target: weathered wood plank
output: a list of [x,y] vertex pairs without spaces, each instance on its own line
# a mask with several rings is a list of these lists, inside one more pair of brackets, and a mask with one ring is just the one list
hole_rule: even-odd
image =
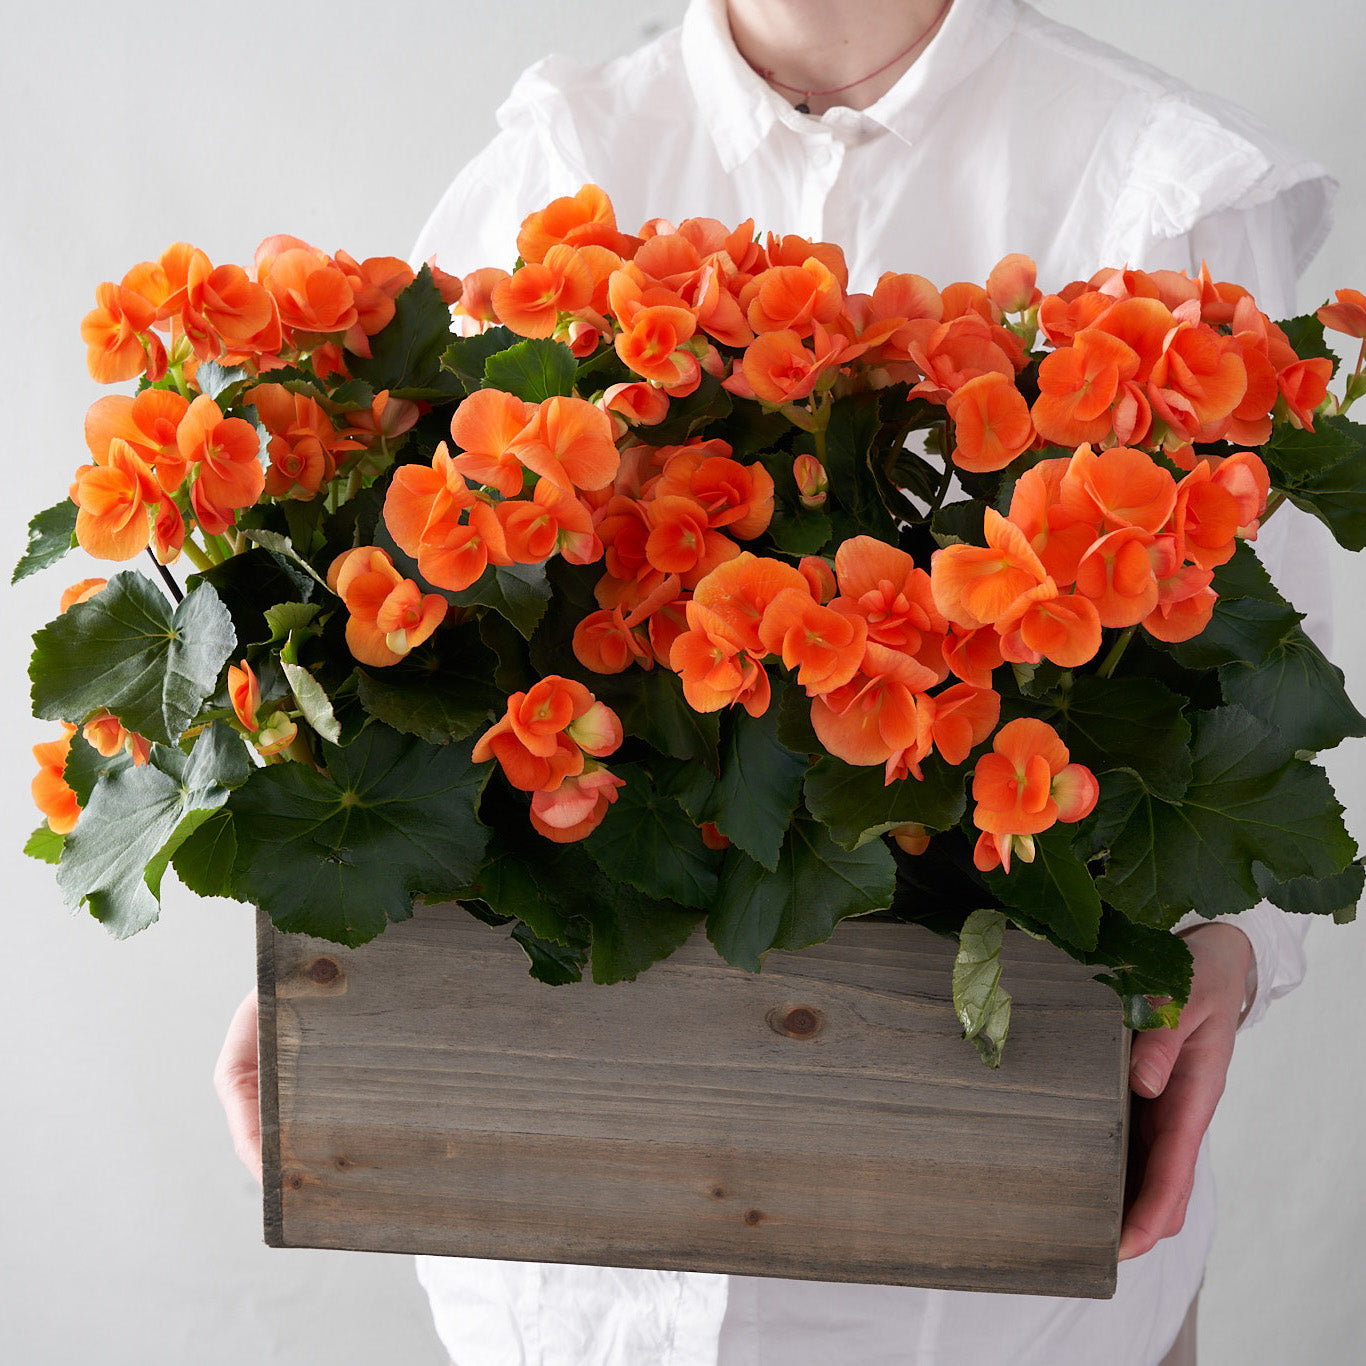
[[959,1036],[948,995],[952,945],[915,926],[848,920],[830,943],[798,954],[771,953],[758,976],[727,967],[700,935],[636,983],[549,988],[529,978],[518,946],[454,906],[433,906],[355,952],[261,926],[262,1063],[268,1242],[291,1246],[342,1247],[1092,1296],[1113,1294],[1127,1136],[1127,1037],[1114,996],[1053,948],[1015,934],[1005,954],[1015,1012],[1004,1066],[990,1073]]

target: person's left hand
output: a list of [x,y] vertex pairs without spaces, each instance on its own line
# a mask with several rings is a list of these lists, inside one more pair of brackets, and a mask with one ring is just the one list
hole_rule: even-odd
[[1131,1050],[1130,1085],[1135,1095],[1146,1099],[1137,1120],[1147,1156],[1141,1186],[1125,1218],[1118,1251],[1119,1261],[1139,1256],[1183,1227],[1199,1147],[1223,1092],[1253,956],[1248,936],[1231,924],[1213,923],[1196,927],[1184,935],[1194,959],[1191,994],[1175,1030],[1160,1028],[1137,1033]]

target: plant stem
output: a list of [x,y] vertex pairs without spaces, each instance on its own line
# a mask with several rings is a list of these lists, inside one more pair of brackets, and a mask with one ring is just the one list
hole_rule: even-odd
[[206,571],[212,568],[214,562],[198,544],[187,536],[182,548],[185,554],[200,571]]
[[166,566],[159,561],[149,545],[147,552],[155,565],[173,600],[178,604],[183,600],[183,593]]
[[1098,670],[1096,676],[1102,678],[1110,678],[1136,632],[1137,628],[1132,626],[1123,631],[1118,638]]

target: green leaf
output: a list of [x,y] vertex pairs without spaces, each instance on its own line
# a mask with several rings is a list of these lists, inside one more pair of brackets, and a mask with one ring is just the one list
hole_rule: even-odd
[[771,948],[795,950],[827,940],[840,919],[888,907],[893,899],[896,866],[887,848],[878,841],[851,852],[839,848],[817,822],[799,813],[789,832],[775,872],[770,872],[735,846],[726,853],[716,903],[707,918],[707,934],[724,959],[747,970],[759,971],[763,955]]
[[805,508],[799,505],[792,509],[778,508],[771,521],[768,532],[777,548],[791,556],[818,554],[830,541],[833,529],[830,519],[821,510]]
[[441,357],[441,367],[455,376],[468,392],[482,387],[487,362],[489,358],[518,344],[519,338],[509,328],[498,326],[469,337],[457,337],[450,340]]
[[[1242,663],[1256,666],[1267,660],[1295,629],[1302,616],[1287,604],[1249,597],[1235,598],[1221,597],[1215,606],[1211,622],[1202,633],[1184,642],[1168,644],[1164,647],[1182,667],[1195,670],[1216,668],[1229,663]],[[1217,575],[1214,587],[1218,591]]]
[[172,854],[172,864],[179,879],[190,891],[204,897],[231,897],[235,895],[232,870],[236,855],[236,839],[230,812],[221,808],[212,813],[185,837]]
[[121,771],[133,765],[133,755],[124,747],[111,756],[105,757],[87,741],[79,730],[73,735],[64,768],[63,777],[82,807],[87,804],[99,780],[107,774]]
[[838,516],[828,503],[825,511],[832,517],[836,544],[856,534],[868,534],[895,544],[897,525],[884,500],[886,493],[885,481],[873,467],[872,461],[881,457],[872,450],[881,422],[879,397],[875,392],[850,396],[833,403],[826,435],[825,458],[833,502],[838,501]]
[[81,720],[97,709],[106,706],[128,728],[159,744],[174,744],[197,715],[205,700],[216,690],[219,674],[237,642],[227,609],[210,586],[201,583],[174,610],[148,579],[132,571],[117,574],[97,596],[74,606],[35,635],[30,672],[34,715],[42,718]]
[[[1107,908],[1094,953],[1073,955],[1092,965],[1104,965],[1109,971],[1097,973],[1095,979],[1113,988],[1124,1004],[1126,1028],[1139,1029],[1176,1026],[1181,1008],[1189,998],[1193,963],[1191,953],[1183,938],[1170,932],[1134,923]],[[1156,1006],[1148,998],[1158,998]]]
[[31,834],[22,851],[28,856],[53,865],[58,864],[65,841],[65,836],[52,831],[47,824],[43,823]]
[[161,850],[178,839],[183,824],[223,805],[232,787],[245,781],[249,763],[239,736],[217,724],[200,735],[188,759],[175,749],[155,749],[150,763],[109,774],[99,782],[76,827],[66,839],[57,880],[71,909],[87,903],[91,914],[119,939],[141,930],[157,918]]
[[274,629],[266,614],[285,603],[305,603],[318,592],[314,577],[301,571],[291,560],[261,547],[254,547],[188,579],[187,586],[193,589],[206,584],[213,589],[230,612],[237,641],[242,649],[272,639]]
[[233,875],[238,895],[261,906],[282,931],[307,933],[353,947],[375,937],[390,920],[408,919],[416,894],[445,895],[466,887],[480,864],[489,833],[475,815],[489,767],[471,762],[471,743],[433,747],[379,725],[370,725],[345,749],[321,743],[325,774],[291,763],[258,769],[229,801],[238,845]]
[[699,829],[677,803],[656,791],[647,771],[636,765],[613,765],[612,771],[626,782],[598,828],[584,842],[584,847],[605,875],[630,884],[651,897],[689,907],[707,909],[716,895],[720,855],[704,845]]
[[377,336],[370,338],[371,357],[347,355],[352,376],[368,383],[377,391],[388,389],[395,398],[434,400],[459,396],[461,388],[456,377],[442,368],[442,358],[452,340],[450,312],[433,281],[430,269],[424,265],[412,283],[395,298],[395,316]]
[[776,738],[778,707],[771,705],[763,716],[755,718],[737,707],[726,719],[719,776],[714,777],[699,765],[674,776],[666,790],[678,800],[696,823],[710,822],[754,860],[770,870],[776,869],[788,827],[799,801],[802,781],[807,769],[807,756],[787,750]]
[[965,786],[968,775],[967,766],[951,766],[934,754],[922,763],[923,780],[910,778],[886,785],[882,766],[853,766],[831,756],[820,758],[808,771],[805,784],[806,808],[828,827],[833,838],[847,849],[856,849],[895,827],[909,823],[923,824],[928,830],[946,830],[959,822],[966,808]]
[[1262,452],[1275,487],[1284,488],[1295,505],[1319,518],[1346,549],[1357,551],[1366,548],[1366,429],[1342,416],[1317,416],[1314,433],[1278,426]]
[[937,511],[932,519],[932,528],[935,540],[940,547],[961,543],[976,546],[985,545],[984,516],[985,504],[975,500],[948,504]]
[[510,839],[506,831],[499,830],[491,837],[485,859],[468,888],[461,895],[461,899],[477,898],[497,914],[522,921],[538,939],[568,946],[575,937],[572,917],[560,911],[557,890],[556,866],[559,861],[555,850],[543,857],[532,842],[533,836],[528,824],[521,840]]
[[514,626],[524,638],[530,639],[545,612],[552,595],[544,565],[512,565],[508,566],[489,566],[479,580],[463,591],[445,593],[446,597],[457,606],[487,606],[498,612]]
[[323,588],[327,587],[326,581],[306,558],[300,554],[289,536],[269,529],[247,527],[242,529],[245,537],[263,549],[288,562]]
[[1102,915],[1101,901],[1089,870],[1071,849],[1075,832],[1065,827],[1057,827],[1034,836],[1035,856],[1033,863],[1014,858],[1009,875],[998,869],[985,875],[988,886],[1008,908],[1021,910],[1033,920],[1053,931],[1070,951],[1095,949]]
[[1275,879],[1259,864],[1255,869],[1258,888],[1264,898],[1291,913],[1330,915],[1337,924],[1351,923],[1356,918],[1356,909],[1363,890],[1364,870],[1360,860],[1353,862],[1342,872],[1318,879],[1301,877],[1282,882]]
[[[559,912],[569,917],[582,919],[592,926],[591,979],[598,984],[632,980],[657,961],[665,958],[690,937],[702,914],[669,901],[651,898],[630,885],[605,875],[579,845],[550,846],[540,840],[541,847],[550,849]],[[553,875],[548,868],[539,878]]]
[[571,946],[539,938],[525,924],[517,924],[512,931],[512,937],[523,949],[529,959],[531,976],[550,985],[565,985],[581,981],[584,967],[588,960],[590,942],[587,937]]
[[1332,748],[1348,737],[1366,735],[1366,721],[1345,692],[1343,673],[1329,661],[1298,625],[1272,652],[1261,666],[1253,668],[1238,664],[1225,664],[1218,673],[1225,702],[1239,704],[1261,719],[1275,726],[1293,751],[1316,752]]
[[999,1067],[1009,1027],[1012,998],[1000,985],[1001,971],[1000,957],[1007,917],[994,910],[980,909],[972,912],[964,923],[952,973],[952,988],[955,1011],[963,1027],[963,1037],[973,1042],[983,1062],[993,1068]]
[[287,601],[275,605],[264,612],[264,619],[271,633],[270,638],[271,643],[287,640],[293,633],[307,631],[322,610],[321,604]]
[[484,370],[484,385],[514,394],[527,402],[538,403],[550,397],[572,395],[578,370],[577,362],[570,348],[560,341],[547,338],[524,340],[487,358]]
[[195,387],[203,394],[217,401],[232,386],[251,378],[250,372],[243,367],[225,367],[214,361],[201,361],[195,369],[194,380]]
[[463,739],[480,730],[504,710],[506,694],[500,691],[494,678],[498,660],[480,639],[479,625],[471,622],[437,632],[427,648],[413,651],[400,663],[381,669],[358,669],[360,702],[371,716],[395,729],[436,745]]
[[15,584],[35,573],[59,561],[75,544],[75,527],[79,508],[68,498],[33,516],[28,528],[28,547],[12,572],[11,583]]
[[303,718],[322,738],[334,744],[341,743],[341,727],[334,713],[331,701],[324,689],[308,670],[297,664],[282,659],[281,665]]
[[1335,374],[1338,367],[1338,359],[1326,342],[1324,325],[1315,314],[1307,314],[1283,321],[1279,325],[1297,356],[1302,359],[1325,358],[1332,360]]
[[719,713],[697,713],[687,704],[679,677],[670,671],[657,668],[645,673],[634,669],[613,677],[595,677],[592,689],[597,697],[617,712],[627,733],[638,737],[661,754],[684,760],[695,760],[714,773],[718,770]]
[[1072,759],[1098,773],[1117,768],[1132,769],[1150,792],[1166,800],[1179,800],[1189,785],[1191,771],[1190,726],[1183,713],[1187,700],[1155,681],[1140,677],[1104,678],[1080,674],[1062,697],[1062,736]]
[[1191,908],[1208,917],[1243,910],[1260,899],[1253,865],[1261,861],[1277,879],[1320,878],[1343,871],[1357,851],[1341,820],[1342,810],[1322,769],[1293,758],[1279,734],[1240,707],[1230,706],[1193,716],[1193,777],[1183,800],[1169,804],[1148,794],[1135,775],[1121,771],[1103,776],[1093,838],[1096,851],[1108,849],[1107,869],[1096,885],[1102,897],[1134,920],[1166,929]]

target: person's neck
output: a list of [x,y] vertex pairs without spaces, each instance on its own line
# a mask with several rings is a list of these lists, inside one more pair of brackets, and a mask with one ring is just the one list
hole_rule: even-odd
[[[730,28],[737,47],[744,59],[794,105],[803,105],[816,116],[839,104],[864,109],[890,90],[928,45],[948,12],[947,0],[727,0]],[[890,66],[877,70],[894,57]]]

